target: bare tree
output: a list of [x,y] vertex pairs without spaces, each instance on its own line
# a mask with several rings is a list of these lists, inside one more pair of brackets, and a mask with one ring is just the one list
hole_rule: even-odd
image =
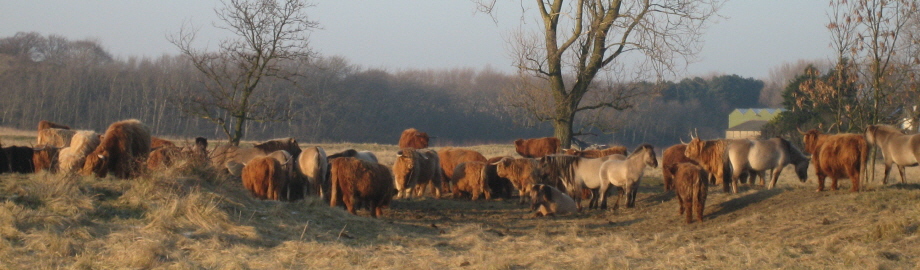
[[264,92],[269,90],[263,84],[270,78],[290,79],[297,76],[296,70],[284,69],[284,62],[304,63],[314,54],[309,47],[309,32],[318,27],[318,23],[307,18],[306,9],[313,6],[300,0],[227,0],[221,8],[215,10],[220,21],[215,27],[230,31],[235,37],[220,41],[218,51],[210,52],[192,47],[197,31],[186,27],[168,39],[188,58],[202,75],[206,91],[177,99],[184,113],[216,123],[227,136],[231,144],[238,145],[244,134],[245,121],[273,121],[287,118],[288,113]]
[[[686,0],[536,0],[536,12],[540,17],[542,35],[529,33],[523,30],[512,38],[511,45],[515,58],[514,63],[519,69],[524,83],[515,89],[514,99],[521,101],[511,105],[518,106],[536,120],[552,122],[555,136],[566,146],[570,145],[577,113],[600,109],[624,110],[634,105],[629,100],[636,95],[623,90],[624,81],[608,81],[612,79],[637,80],[639,74],[655,74],[658,79],[668,74],[674,74],[698,52],[701,44],[700,36],[705,25],[721,5],[721,0],[690,1]],[[491,12],[496,0],[480,0],[479,5],[481,11]],[[608,82],[598,88],[592,85],[599,74],[604,74]],[[590,102],[583,102],[583,98],[592,91],[608,91],[599,94]]]

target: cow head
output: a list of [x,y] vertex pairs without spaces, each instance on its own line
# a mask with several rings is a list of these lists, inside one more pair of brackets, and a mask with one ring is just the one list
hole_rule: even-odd
[[684,153],[685,156],[691,159],[697,159],[699,156],[702,150],[703,146],[703,141],[702,141],[698,138],[694,138],[688,143]]
[[97,177],[102,178],[106,177],[108,172],[109,155],[107,151],[95,151],[87,156],[83,167],[81,171],[81,175],[86,175],[95,174]]
[[[408,148],[397,151],[397,158],[393,166],[393,174],[395,179],[394,184],[397,190],[401,191],[412,187],[408,187],[417,173],[417,168],[419,156],[422,156],[418,152]],[[398,197],[402,198],[403,196],[408,197],[409,193],[400,193]]]
[[509,175],[513,173],[511,167],[513,162],[513,158],[511,158],[505,157],[496,162],[491,164],[496,166],[496,174],[500,177],[505,178],[509,178]]
[[814,154],[817,149],[818,142],[822,137],[823,134],[818,129],[813,129],[806,132],[799,131],[803,136],[803,141],[805,145],[805,151],[809,153]]

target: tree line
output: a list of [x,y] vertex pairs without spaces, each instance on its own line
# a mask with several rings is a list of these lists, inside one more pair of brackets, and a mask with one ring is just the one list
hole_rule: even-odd
[[[263,84],[263,101],[284,116],[280,121],[249,121],[245,127],[248,140],[263,140],[281,137],[294,137],[303,142],[340,142],[395,143],[402,130],[413,126],[434,136],[433,145],[463,145],[493,143],[509,143],[515,139],[552,136],[552,127],[547,123],[521,121],[502,101],[505,92],[518,81],[516,76],[491,69],[460,68],[441,70],[386,70],[360,67],[341,57],[317,56],[307,64],[285,65],[302,75],[292,79],[270,79]],[[0,112],[0,125],[32,130],[40,119],[58,122],[82,129],[104,130],[113,121],[136,118],[147,124],[155,135],[183,137],[204,136],[223,140],[224,134],[209,121],[184,114],[183,101],[192,93],[206,91],[201,77],[186,57],[166,55],[156,58],[129,57],[125,59],[113,58],[97,41],[71,40],[61,36],[32,33],[19,33],[0,39]],[[636,83],[631,86],[652,94],[637,98],[633,109],[595,116],[610,124],[606,127],[578,126],[586,135],[579,138],[590,143],[634,145],[644,142],[662,145],[674,143],[695,128],[701,136],[719,137],[727,126],[727,113],[738,107],[758,107],[763,81],[732,75],[722,75],[709,78],[689,78],[677,82]]]

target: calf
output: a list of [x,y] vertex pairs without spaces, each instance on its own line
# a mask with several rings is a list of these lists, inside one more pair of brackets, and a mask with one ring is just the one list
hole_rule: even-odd
[[480,194],[483,194],[487,200],[491,199],[491,192],[485,181],[484,172],[486,164],[485,162],[477,161],[463,162],[455,168],[452,181],[455,185],[453,192],[454,198],[458,198],[460,196],[461,192],[465,194],[471,194],[472,200],[477,200]]
[[693,218],[693,212],[696,212],[697,220],[703,223],[703,216],[708,187],[707,184],[707,174],[702,168],[692,163],[684,162],[685,163],[672,164],[667,168],[674,176],[674,183],[677,200],[679,204],[679,215],[683,215],[686,211],[686,223],[691,223]]

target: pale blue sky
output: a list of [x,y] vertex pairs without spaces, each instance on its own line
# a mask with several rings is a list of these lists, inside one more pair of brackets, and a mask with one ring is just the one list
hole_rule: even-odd
[[[475,6],[471,0],[386,0],[337,0],[333,1],[313,1],[317,5],[307,11],[323,27],[312,34],[312,47],[322,54],[345,56],[352,64],[393,70],[419,68],[491,67],[503,71],[512,71],[504,36],[520,25],[520,2],[515,0],[499,0],[499,12],[497,24],[490,16],[475,13]],[[166,35],[177,32],[186,21],[201,28],[200,42],[213,44],[225,34],[210,25],[215,19],[213,9],[221,3],[215,0],[141,0],[119,1],[81,0],[0,0],[0,37],[7,37],[21,31],[35,31],[44,35],[55,34],[72,39],[97,39],[116,57],[139,56],[153,57],[179,53],[166,39]],[[827,20],[825,13],[827,1],[799,0],[734,0],[725,4],[720,14],[725,17],[712,24],[704,37],[705,43],[698,62],[689,66],[685,75],[690,76],[718,73],[737,74],[746,77],[765,78],[771,68],[800,59],[826,59],[831,53],[828,34],[824,27]]]

